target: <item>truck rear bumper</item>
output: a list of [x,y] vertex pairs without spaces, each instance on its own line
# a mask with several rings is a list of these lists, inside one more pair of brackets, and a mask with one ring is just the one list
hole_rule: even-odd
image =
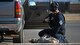
[[18,20],[17,18],[0,18],[0,24],[17,24]]
[[0,28],[6,28],[10,30],[16,30],[14,31],[18,30],[18,25],[16,24],[0,24]]

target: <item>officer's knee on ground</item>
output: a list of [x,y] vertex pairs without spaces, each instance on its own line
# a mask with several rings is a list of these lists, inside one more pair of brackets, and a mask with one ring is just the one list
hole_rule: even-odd
[[41,37],[46,34],[51,36],[53,34],[51,32],[53,31],[50,29],[44,29],[37,34]]

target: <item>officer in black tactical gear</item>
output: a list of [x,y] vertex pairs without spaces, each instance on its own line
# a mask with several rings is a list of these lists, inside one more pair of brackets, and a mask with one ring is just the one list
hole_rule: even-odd
[[[54,2],[50,4],[50,13],[45,19],[43,22],[43,23],[48,22],[49,26],[50,26],[50,30],[43,30],[39,32],[39,36],[42,37],[45,33],[46,35],[46,33],[52,36],[53,37],[54,37],[60,41],[60,43],[67,43],[67,40],[65,38],[65,18],[63,14],[58,10],[59,4],[56,2]],[[48,32],[49,32],[50,33],[48,33]]]

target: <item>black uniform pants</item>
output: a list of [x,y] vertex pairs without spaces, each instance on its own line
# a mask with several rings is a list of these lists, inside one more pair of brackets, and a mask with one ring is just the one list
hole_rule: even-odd
[[47,34],[59,40],[60,43],[68,43],[68,42],[65,37],[64,35],[60,34],[56,33],[58,34],[53,34],[52,30],[53,31],[52,29],[45,29],[41,31],[40,31],[38,35],[41,37],[45,34]]

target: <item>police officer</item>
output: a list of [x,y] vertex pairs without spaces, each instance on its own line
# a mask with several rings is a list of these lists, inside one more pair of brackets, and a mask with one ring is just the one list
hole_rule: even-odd
[[43,23],[48,22],[49,25],[51,29],[51,31],[46,30],[48,31],[44,30],[40,31],[39,34],[40,37],[44,35],[44,31],[46,34],[47,31],[51,33],[47,33],[54,37],[60,40],[60,43],[66,43],[68,41],[66,40],[65,39],[65,35],[64,37],[65,33],[65,18],[63,14],[58,10],[59,4],[56,2],[54,2],[50,4],[50,12],[48,16],[47,16],[43,22]]

